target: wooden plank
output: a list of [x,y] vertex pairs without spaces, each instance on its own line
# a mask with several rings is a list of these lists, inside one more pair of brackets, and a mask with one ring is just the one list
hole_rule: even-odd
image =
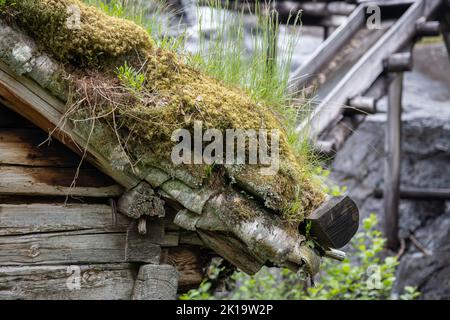
[[248,247],[238,239],[216,232],[211,232],[203,230],[198,231],[199,236],[206,246],[210,248],[220,255],[225,259],[246,273],[252,275],[259,271],[264,264],[264,261],[258,261],[257,257],[253,256]]
[[440,4],[434,0],[429,2],[430,7],[425,7],[425,2],[420,0],[413,3],[402,16],[377,42],[350,70],[333,88],[333,89],[320,103],[314,110],[309,118],[298,125],[297,131],[301,131],[308,127],[308,132],[313,138],[318,136],[324,129],[336,119],[341,112],[341,107],[346,103],[347,99],[357,95],[369,88],[370,86],[384,70],[383,63],[383,59],[395,52],[400,48],[415,35],[415,24],[418,19],[430,12]]
[[[417,199],[426,200],[450,200],[450,188],[419,188],[405,187],[401,187],[399,193],[401,199],[414,199],[419,200]],[[374,189],[374,196],[381,199],[384,195],[383,189]]]
[[0,164],[33,166],[72,167],[77,167],[82,159],[56,140],[50,143],[44,143],[49,136],[38,128],[18,129],[4,129],[0,128]]
[[68,266],[59,265],[51,266],[26,266],[0,267],[0,299],[43,300],[75,300],[79,299],[88,300],[104,300],[108,299],[115,300],[130,299],[134,284],[136,273],[133,266],[129,264],[105,264],[101,265],[90,265]]
[[133,289],[132,300],[175,300],[178,286],[178,273],[174,267],[169,265],[153,265],[150,264],[141,266]]
[[365,6],[360,5],[348,18],[346,23],[342,24],[326,41],[322,43],[306,61],[296,70],[292,74],[289,81],[289,89],[294,93],[303,88],[304,84],[317,74],[337,53],[364,23],[365,19]]
[[114,225],[110,206],[99,204],[57,204],[35,203],[33,204],[0,204],[0,236],[62,231],[84,230],[107,231],[118,231],[125,232],[130,220],[123,215],[117,213],[116,220],[116,224]]
[[4,236],[0,237],[0,265],[27,265],[60,264],[104,263],[110,263],[125,262],[125,233],[92,233],[92,231],[75,231],[69,232],[34,234],[19,236]]
[[72,196],[89,197],[113,197],[120,196],[123,192],[123,188],[112,181],[109,177],[95,175],[99,172],[94,169],[81,169],[78,176],[75,181],[75,185],[72,186],[76,173],[76,168],[29,167],[17,166],[0,166],[0,195],[8,195],[12,194],[17,195],[52,196],[64,196],[68,195]]
[[306,221],[311,223],[310,235],[324,248],[327,249],[336,249],[345,246],[351,239],[357,231],[359,224],[359,212],[355,203],[347,196],[341,197],[334,197],[328,200],[307,217]]
[[[59,126],[61,120],[65,109],[64,103],[60,101],[38,85],[33,81],[23,76],[19,76],[12,72],[9,67],[0,61],[0,102],[12,110],[24,117],[46,132],[50,132]],[[115,180],[127,189],[130,189],[139,183],[140,179],[132,174],[113,168],[110,161],[103,155],[96,151],[91,145],[87,145],[87,160],[101,171]],[[67,125],[54,132],[53,136],[78,154],[82,154],[87,143],[85,139],[71,127]]]
[[388,107],[386,127],[385,142],[384,192],[385,232],[387,240],[387,245],[389,249],[397,250],[400,244],[398,236],[399,210],[399,200],[401,151],[401,124],[402,102],[403,78],[403,73],[393,73],[389,75],[388,102]]
[[145,234],[140,234],[138,231],[138,220],[132,220],[127,229],[126,243],[125,254],[127,262],[137,262],[155,264],[159,263],[161,255],[161,250],[160,246],[164,241],[165,236],[164,223],[164,219],[148,219],[146,222],[146,230],[149,231]]
[[132,218],[137,219],[141,218],[143,216],[148,216],[165,217],[164,202],[160,197],[158,197],[155,193],[152,187],[146,182],[141,182],[139,185],[123,194],[120,198],[117,205],[117,209],[122,213]]

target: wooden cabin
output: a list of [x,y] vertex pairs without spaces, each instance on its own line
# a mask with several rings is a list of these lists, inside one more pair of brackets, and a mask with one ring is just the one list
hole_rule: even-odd
[[[244,272],[255,275],[264,265],[284,266],[311,277],[318,273],[322,255],[342,260],[342,253],[332,250],[344,246],[357,230],[359,217],[356,205],[347,197],[326,201],[322,191],[289,178],[287,173],[278,172],[278,179],[263,179],[257,169],[246,175],[231,170],[203,181],[203,175],[196,177],[184,168],[154,155],[150,150],[141,150],[141,145],[130,147],[140,156],[153,159],[135,167],[129,161],[123,164],[123,147],[114,137],[114,130],[105,123],[95,123],[111,135],[93,134],[81,128],[69,117],[70,93],[66,80],[75,74],[65,70],[64,61],[55,60],[57,51],[47,52],[21,28],[0,20],[0,299],[175,299],[178,293],[197,286],[202,281],[206,267],[212,256],[219,255]],[[114,38],[118,48],[129,48],[122,55],[133,52],[136,48],[127,44],[128,34],[117,26],[105,43]],[[123,20],[122,24],[141,35],[140,50],[146,54],[154,54],[149,50],[150,40],[146,31]],[[244,103],[231,106],[249,111],[247,117],[276,122],[275,116],[247,108],[247,98],[242,96]],[[91,22],[100,19],[105,26],[117,21],[103,13],[88,10]],[[297,224],[283,218],[282,209],[288,206],[297,212]],[[95,56],[115,55],[111,48],[94,45]],[[23,7],[23,11],[42,10],[43,18],[54,11],[44,6]],[[224,85],[211,80],[218,90],[228,92],[223,99],[237,95]],[[59,16],[50,21],[53,28],[66,28]],[[300,192],[309,196],[304,208],[298,209]],[[300,225],[304,220],[311,222],[311,234],[307,235]],[[319,247],[310,247],[309,235],[316,238]],[[197,83],[195,92],[203,93],[204,85]],[[188,77],[194,77],[189,68],[182,68]],[[97,36],[88,30],[84,30],[84,37]],[[162,65],[172,64],[172,60],[162,59]],[[82,59],[90,59],[92,52],[87,56],[77,55]],[[85,43],[90,48],[97,38]],[[73,35],[74,29],[66,29],[68,35]],[[162,117],[159,123],[167,125]],[[180,90],[173,88],[173,95]]]
[[[29,121],[0,104],[0,299],[113,299],[174,298],[177,292],[198,286],[203,277],[203,266],[201,262],[201,248],[195,234],[180,231],[172,222],[175,213],[173,208],[166,204],[166,218],[149,220],[147,236],[139,237],[131,219],[117,212],[115,204],[124,191],[122,187],[58,141],[48,141],[49,135]],[[154,286],[161,288],[154,292],[148,292],[138,283],[145,282],[145,265],[161,278]],[[130,254],[133,245],[142,249],[139,256]],[[145,288],[153,287],[149,283]]]

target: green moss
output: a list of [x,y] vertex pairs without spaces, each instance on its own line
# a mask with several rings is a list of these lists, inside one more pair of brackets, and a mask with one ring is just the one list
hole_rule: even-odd
[[[77,0],[5,0],[2,6],[3,11],[13,17],[14,22],[23,28],[42,44],[56,57],[64,62],[68,61],[83,62],[88,64],[97,63],[100,59],[104,59],[126,55],[137,49],[152,49],[153,41],[144,29],[126,20],[108,16],[100,11]],[[80,28],[68,28],[75,20],[71,19],[78,10],[80,14]]]
[[[261,176],[257,167],[248,165],[241,170],[241,179],[256,187],[255,192],[265,200],[267,206],[279,212],[289,221],[299,222],[310,212],[321,203],[324,197],[322,191],[314,184],[310,175],[308,160],[296,157],[288,142],[288,137],[282,121],[265,103],[256,103],[240,88],[229,86],[185,64],[172,52],[154,47],[153,43],[143,29],[125,20],[109,17],[92,7],[88,7],[77,0],[25,0],[11,7],[15,14],[15,21],[37,39],[43,47],[64,63],[70,62],[76,70],[76,61],[82,61],[91,66],[91,70],[78,71],[71,76],[77,80],[73,82],[78,99],[88,115],[104,115],[99,120],[113,130],[117,130],[132,161],[150,164],[156,159],[169,160],[173,144],[170,139],[174,130],[184,128],[192,131],[196,120],[202,121],[204,129],[213,128],[221,130],[230,129],[255,129],[280,130],[280,150],[281,170],[276,176]],[[119,98],[116,102],[113,91],[108,94],[108,88],[116,88],[120,83],[115,72],[120,65],[108,69],[110,62],[101,61],[98,57],[111,57],[127,59],[127,64],[145,75],[140,92],[131,91],[127,99]],[[66,29],[67,7],[72,4],[79,6],[82,14],[82,30]],[[185,167],[197,179],[207,179],[208,175],[204,165]],[[88,81],[88,91],[82,89],[79,84]],[[129,57],[134,52],[139,52],[139,59]],[[103,94],[94,93],[95,88],[104,90]],[[93,59],[97,61],[96,68],[90,63]],[[127,89],[124,85],[121,92]]]

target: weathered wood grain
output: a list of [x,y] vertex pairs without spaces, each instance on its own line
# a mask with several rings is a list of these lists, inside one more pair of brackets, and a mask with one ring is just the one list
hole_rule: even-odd
[[296,92],[304,86],[306,82],[310,81],[313,76],[314,78],[318,72],[330,61],[345,44],[352,37],[365,21],[365,7],[361,5],[348,17],[347,21],[343,24],[324,42],[319,46],[307,61],[294,71],[289,80],[291,85],[289,87],[292,92]]
[[215,232],[202,231],[198,231],[199,236],[206,246],[217,252],[225,259],[245,272],[245,273],[253,275],[261,269],[264,264],[264,261],[259,261],[257,257],[254,257],[244,243],[234,238]]
[[35,234],[20,236],[4,236],[0,237],[0,265],[22,265],[67,264],[98,263],[116,263],[125,262],[125,233],[93,233],[90,231],[74,231],[72,232],[66,232]]
[[46,166],[59,167],[77,167],[82,159],[76,155],[69,149],[65,147],[60,143],[56,141],[52,141],[51,143],[45,142],[49,135],[37,128],[17,129],[4,129],[0,128],[0,164],[13,165],[38,166],[42,167]]
[[32,233],[55,232],[80,230],[113,231],[118,231],[125,232],[130,220],[123,215],[117,213],[115,225],[111,213],[111,209],[108,205],[96,204],[54,204],[36,203],[34,204],[0,204],[0,236],[9,235],[16,235]]
[[159,264],[161,253],[160,243],[161,245],[164,241],[165,236],[164,223],[163,219],[148,219],[146,228],[148,233],[141,235],[138,231],[138,221],[134,220],[131,222],[127,230],[125,255],[127,262],[137,262],[153,264]]
[[[38,167],[10,166],[1,165],[0,168],[0,195],[6,195],[10,194],[21,195],[48,196],[64,196],[68,195],[73,196],[98,197],[115,197],[122,194],[123,188],[104,175],[100,176],[96,176],[97,170],[93,169],[81,169],[76,178],[77,168],[60,168]],[[75,180],[75,186],[71,186]]]
[[179,275],[175,267],[168,265],[149,265],[141,265],[133,290],[132,299],[135,300],[172,300],[176,299]]
[[154,191],[150,185],[145,182],[141,182],[139,185],[123,194],[120,198],[118,202],[118,210],[129,217],[136,219],[140,218],[142,216],[149,216],[164,217],[165,213],[164,206],[164,201],[156,195]]
[[28,300],[45,299],[69,300],[76,299],[96,300],[111,299],[130,299],[133,289],[136,272],[131,264],[105,264],[103,265],[56,266],[28,266],[0,267],[0,299],[24,299]]
[[346,245],[351,239],[357,231],[359,224],[359,212],[355,203],[347,196],[343,196],[341,197],[333,197],[328,200],[307,217],[306,221],[311,222],[311,227],[310,234],[316,241],[326,249],[331,248],[340,248]]

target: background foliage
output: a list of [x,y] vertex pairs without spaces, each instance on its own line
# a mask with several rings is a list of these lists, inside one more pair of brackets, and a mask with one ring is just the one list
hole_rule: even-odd
[[[254,276],[249,276],[241,272],[235,272],[231,277],[231,290],[221,294],[211,293],[211,281],[217,277],[220,271],[217,267],[212,267],[210,279],[204,281],[198,289],[190,291],[179,298],[184,299],[269,299],[277,300],[286,299],[318,299],[348,300],[353,299],[374,300],[395,298],[392,295],[392,289],[395,278],[395,271],[398,264],[396,257],[389,256],[383,257],[385,240],[377,228],[378,222],[377,215],[373,214],[364,220],[362,228],[353,239],[348,249],[350,258],[346,258],[343,262],[338,262],[327,259],[324,260],[321,273],[316,280],[316,285],[306,287],[305,282],[300,280],[295,273],[287,269],[283,269],[279,273],[266,267]],[[397,298],[408,300],[419,297],[419,293],[414,287],[404,287],[404,293]]]

